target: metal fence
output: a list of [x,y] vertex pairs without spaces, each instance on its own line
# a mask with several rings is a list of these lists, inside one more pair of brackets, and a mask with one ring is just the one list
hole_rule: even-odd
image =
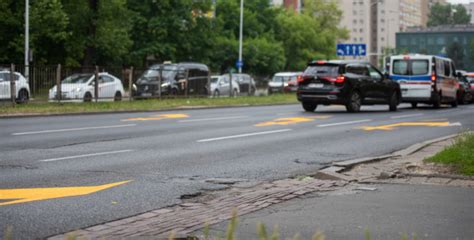
[[[39,102],[86,102],[134,100],[155,98],[215,97],[211,84],[211,77],[212,73],[178,69],[162,69],[158,71],[145,68],[123,67],[104,67],[100,66],[88,67],[66,67],[59,65],[29,66],[28,82],[25,77],[25,67],[21,65],[0,65],[0,100],[16,103],[23,103],[28,101]],[[239,95],[255,96],[259,81],[249,88],[249,83],[237,74],[232,77],[240,87]],[[230,92],[223,96],[235,96]]]

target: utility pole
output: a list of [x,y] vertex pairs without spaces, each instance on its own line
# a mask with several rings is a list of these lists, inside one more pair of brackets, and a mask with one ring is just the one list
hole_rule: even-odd
[[25,0],[25,44],[24,60],[25,68],[24,77],[25,77],[28,82],[29,80],[29,59],[30,59],[29,55],[30,50],[29,49],[29,0]]
[[239,60],[238,72],[241,73],[242,73],[242,60],[243,42],[243,22],[244,4],[244,0],[241,0],[240,5],[240,21],[239,40],[239,57],[238,62]]

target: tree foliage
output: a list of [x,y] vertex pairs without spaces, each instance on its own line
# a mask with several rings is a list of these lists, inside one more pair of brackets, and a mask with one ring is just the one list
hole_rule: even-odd
[[[214,72],[224,72],[233,67],[238,58],[240,5],[240,0],[108,0],[36,0],[31,2],[31,49],[35,52],[34,64],[64,64],[68,66],[93,65],[122,65],[145,66],[150,63],[170,60],[174,62],[185,61],[202,62],[209,65]],[[271,6],[268,0],[245,1],[244,14],[244,42],[243,47],[244,71],[259,75],[269,75],[277,71],[292,70],[302,70],[307,62],[314,59],[326,59],[334,57],[336,41],[347,37],[347,31],[338,27],[342,13],[338,8],[335,0],[306,0],[304,11],[300,14]],[[24,20],[24,1],[2,0],[0,4],[0,61],[5,63],[12,62],[21,63],[23,58]]]
[[464,69],[464,49],[462,45],[458,42],[451,42],[453,43],[449,44],[446,50],[447,56],[453,60],[455,64],[458,69]]
[[462,24],[469,24],[471,19],[471,14],[469,14],[464,6],[460,4],[455,5],[451,4],[447,4],[435,3],[431,8],[428,22],[428,26],[432,27],[441,25]]

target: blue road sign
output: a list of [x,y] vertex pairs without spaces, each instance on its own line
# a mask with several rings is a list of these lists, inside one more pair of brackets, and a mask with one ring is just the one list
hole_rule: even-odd
[[365,44],[337,44],[337,56],[366,56],[367,54],[367,45]]
[[236,64],[236,68],[242,68],[244,65],[243,61],[237,61]]

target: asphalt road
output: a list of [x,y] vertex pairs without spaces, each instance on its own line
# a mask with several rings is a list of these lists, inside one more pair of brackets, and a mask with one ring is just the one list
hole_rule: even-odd
[[[299,105],[274,106],[189,110],[151,113],[117,114],[0,119],[0,230],[13,225],[14,236],[19,239],[40,238],[129,216],[178,203],[181,197],[225,186],[205,181],[212,178],[231,178],[249,182],[278,179],[315,172],[330,162],[390,153],[419,142],[459,132],[463,129],[474,129],[474,105],[461,106],[456,109],[447,107],[437,110],[425,106],[415,110],[403,105],[400,111],[393,113],[385,106],[364,107],[360,114],[348,114],[343,107],[321,107],[314,113],[305,113]],[[85,192],[83,188],[65,189],[53,189],[49,188],[96,186],[124,181],[129,182],[87,195],[11,204],[5,205],[12,200],[2,199],[2,193],[15,198],[39,200],[53,196],[61,196],[64,191],[78,195]],[[12,189],[26,189],[35,188],[20,193]],[[369,129],[361,129],[366,126],[383,128]]]

